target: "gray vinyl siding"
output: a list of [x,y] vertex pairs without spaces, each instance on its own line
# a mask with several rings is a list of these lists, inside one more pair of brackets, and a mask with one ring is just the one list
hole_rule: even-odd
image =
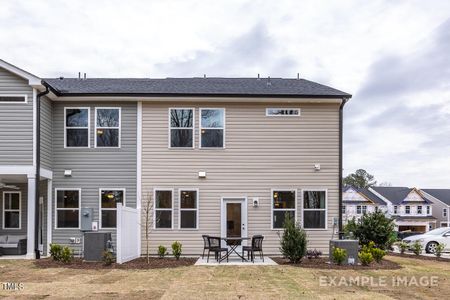
[[41,167],[46,168],[50,170],[52,169],[52,113],[53,115],[52,108],[53,104],[52,101],[45,97],[42,97],[40,101],[41,105],[41,136],[40,134],[41,142]]
[[[28,192],[26,183],[10,183],[20,188],[18,190],[4,189],[0,189],[0,197],[1,201],[0,208],[0,235],[10,234],[15,235],[27,235],[27,200]],[[3,229],[3,215],[4,217],[3,209],[4,205],[3,192],[14,192],[18,191],[21,192],[21,229]]]
[[25,94],[29,97],[27,103],[14,104],[0,103],[0,165],[32,165],[33,161],[33,92],[27,81],[1,68],[0,69],[0,95],[21,95]]
[[[307,188],[328,189],[327,216],[328,230],[308,230],[309,248],[316,248],[328,253],[328,241],[332,238],[333,218],[338,218],[339,158],[339,104],[245,104],[245,99],[240,103],[172,103],[168,104],[156,103],[143,103],[142,186],[142,195],[152,193],[155,187],[174,189],[173,230],[152,230],[150,237],[151,253],[155,254],[157,245],[164,245],[170,249],[170,245],[175,239],[183,243],[183,254],[201,254],[203,247],[202,234],[219,236],[221,232],[221,197],[248,197],[248,235],[261,234],[265,236],[264,245],[265,254],[279,254],[279,238],[277,230],[271,230],[271,189],[297,189],[297,222],[302,222],[302,203],[301,190]],[[195,149],[168,149],[168,107],[195,107]],[[199,109],[211,107],[225,108],[225,145],[226,149],[199,149]],[[179,230],[178,188],[199,188],[199,230]],[[301,117],[266,117],[265,112],[266,107],[301,107]],[[142,228],[142,253],[146,253],[145,244],[144,228]],[[206,171],[207,177],[203,179],[198,179],[198,171]],[[259,207],[253,207],[252,202],[253,197],[259,197]],[[321,171],[315,171],[313,166],[317,163],[321,163]],[[141,206],[145,208],[145,197]]]
[[[66,188],[81,189],[81,207],[89,207],[94,209],[93,220],[99,222],[99,188],[126,188],[126,205],[130,207],[136,207],[136,136],[137,104],[128,102],[53,102],[53,191],[58,188],[62,189]],[[121,107],[121,149],[110,149],[94,148],[95,107]],[[64,148],[64,107],[90,107],[90,148]],[[69,245],[69,238],[83,236],[79,229],[55,229],[55,211],[53,211],[53,232],[52,239],[54,243]],[[79,254],[83,244],[78,245],[70,245],[75,249],[75,253]],[[72,170],[72,177],[64,177],[64,170]],[[115,230],[102,230],[112,232],[115,243]],[[53,210],[55,210],[55,192],[53,198]]]

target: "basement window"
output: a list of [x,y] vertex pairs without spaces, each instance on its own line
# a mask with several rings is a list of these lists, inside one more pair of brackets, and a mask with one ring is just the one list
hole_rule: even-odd
[[27,103],[27,95],[0,95],[0,103],[5,104],[17,104]]
[[266,108],[266,116],[275,117],[293,117],[300,116],[300,108]]

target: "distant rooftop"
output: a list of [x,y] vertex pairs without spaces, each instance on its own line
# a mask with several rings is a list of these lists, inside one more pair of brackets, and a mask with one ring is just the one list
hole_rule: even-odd
[[89,78],[85,79],[73,78],[48,78],[44,80],[50,87],[53,92],[59,96],[106,95],[137,95],[160,96],[227,96],[234,97],[239,96],[246,97],[269,96],[275,97],[330,98],[351,98],[350,94],[341,91],[328,86],[303,79],[261,78],[227,78],[209,77],[203,78],[198,77],[196,78],[169,78],[161,79],[139,78]]

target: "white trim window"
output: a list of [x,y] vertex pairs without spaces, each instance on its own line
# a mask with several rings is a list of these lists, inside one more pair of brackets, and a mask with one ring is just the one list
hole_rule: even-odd
[[357,208],[357,212],[355,213],[359,214],[362,214],[362,206],[361,205],[357,205],[356,210]]
[[417,214],[422,214],[423,210],[422,211],[422,206],[417,206]]
[[155,203],[153,219],[154,227],[156,229],[173,229],[173,189],[155,188],[154,191],[154,195]]
[[300,108],[266,108],[266,116],[271,117],[296,117],[300,116],[301,113]]
[[21,191],[3,191],[3,229],[14,229],[21,230]]
[[303,228],[308,229],[327,229],[327,190],[302,190],[303,206]]
[[405,214],[408,214],[409,215],[411,211],[411,209],[409,205],[405,206]]
[[395,205],[393,207],[393,214],[398,214],[398,207],[399,206]]
[[193,108],[169,108],[169,148],[194,148],[195,145],[194,140],[194,134],[195,112]]
[[26,104],[28,101],[28,97],[26,94],[22,95],[14,94],[0,94],[0,104]]
[[287,216],[292,220],[296,221],[296,213],[297,191],[294,189],[290,190],[274,189],[271,191],[272,205],[272,220],[271,224],[273,229],[283,229],[284,224]]
[[80,217],[81,195],[81,189],[56,189],[56,199],[55,204],[56,210],[55,229],[80,229]]
[[442,213],[442,217],[447,217],[447,208],[443,208]]
[[362,205],[362,214],[366,214],[367,212],[367,206],[366,205]]
[[431,211],[431,209],[430,205],[427,205],[426,208],[426,214],[429,215],[430,215]]
[[90,108],[86,107],[64,107],[64,140],[65,148],[89,148],[90,146],[89,130],[90,126]]
[[225,148],[225,108],[200,108],[200,116],[199,120],[200,126],[200,143],[200,148]]
[[120,148],[121,144],[121,108],[113,107],[95,107],[95,148]]
[[117,203],[121,203],[125,206],[125,201],[126,193],[125,189],[115,189],[99,188],[100,221],[100,229],[111,228],[116,228],[117,220]]
[[179,229],[198,229],[198,220],[199,216],[198,213],[199,193],[198,189],[179,189]]
[[342,205],[342,214],[346,214],[346,205]]

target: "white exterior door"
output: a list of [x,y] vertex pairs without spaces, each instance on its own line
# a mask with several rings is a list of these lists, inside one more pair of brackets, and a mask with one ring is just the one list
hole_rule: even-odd
[[[244,198],[222,198],[221,215],[221,237],[233,237],[238,238],[243,237],[247,237],[247,198],[243,197]],[[246,241],[243,241],[242,244],[246,246]],[[236,249],[241,252],[240,246]],[[222,246],[225,246],[225,243],[223,242]]]

